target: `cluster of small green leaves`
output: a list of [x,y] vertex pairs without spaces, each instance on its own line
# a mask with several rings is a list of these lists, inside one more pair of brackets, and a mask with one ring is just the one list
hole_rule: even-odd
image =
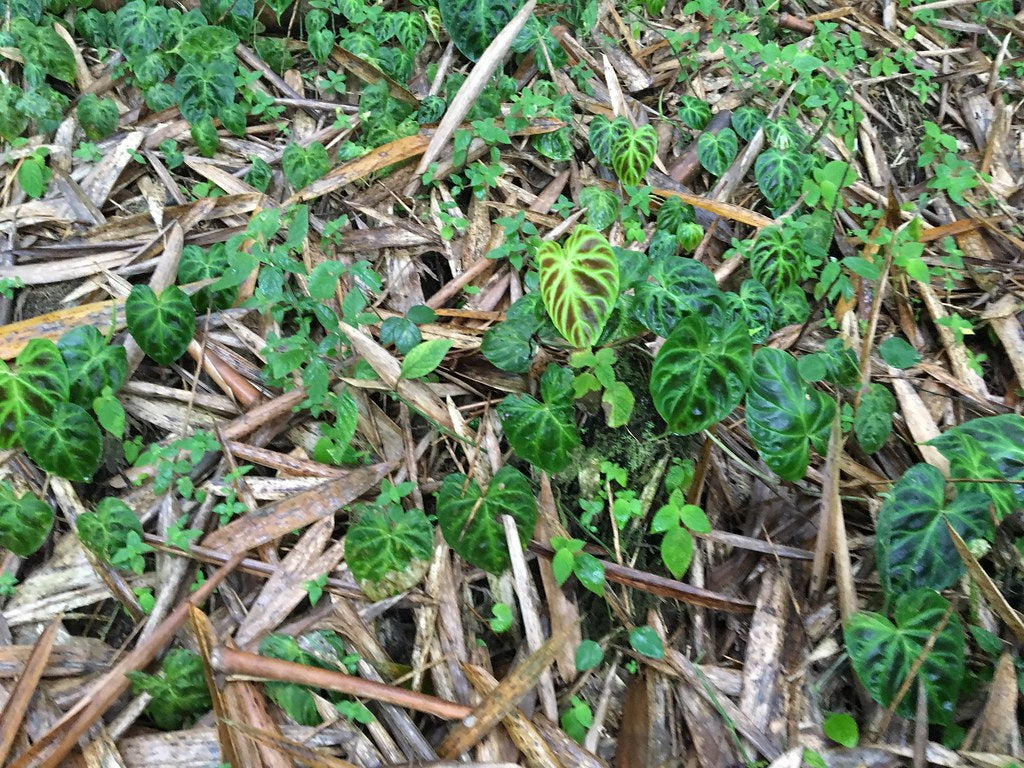
[[[342,641],[333,631],[321,630],[295,638],[283,635],[269,635],[260,643],[259,652],[264,656],[321,668],[355,674],[357,670],[358,656],[348,653]],[[323,722],[314,693],[333,706],[343,716],[354,722],[364,724],[374,721],[374,715],[362,704],[345,698],[334,692],[314,690],[300,684],[280,682],[266,682],[266,690],[272,700],[297,724],[307,726],[319,726]]]
[[116,439],[123,437],[125,416],[115,394],[124,383],[127,373],[127,358],[123,346],[109,343],[109,339],[91,325],[68,330],[57,343],[43,338],[32,339],[19,353],[12,367],[0,360],[0,449],[20,445],[42,469],[75,481],[88,481],[100,466],[104,448],[103,428]]
[[146,693],[152,697],[146,708],[146,714],[155,726],[163,730],[177,730],[190,724],[199,716],[210,710],[211,700],[201,658],[194,652],[184,649],[173,649],[165,656],[159,673],[153,675],[137,671],[128,672],[135,695]]

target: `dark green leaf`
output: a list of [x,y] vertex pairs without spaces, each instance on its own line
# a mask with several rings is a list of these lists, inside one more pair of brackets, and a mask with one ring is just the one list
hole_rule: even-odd
[[750,375],[752,345],[745,325],[740,321],[723,328],[712,327],[701,315],[690,314],[679,321],[657,355],[650,375],[650,389],[655,406],[672,432],[683,435],[696,433],[718,422],[734,410],[742,400]]
[[503,29],[522,6],[521,0],[440,0],[438,5],[443,25],[456,47],[471,61],[476,61],[498,34]]
[[[498,409],[506,436],[516,454],[542,469],[553,474],[560,472],[568,466],[573,453],[580,443],[580,437],[575,422],[571,397],[571,371],[551,365],[542,377],[549,389],[555,388],[555,379],[562,379],[563,383],[557,386],[569,386],[570,392],[561,392],[555,397],[546,397],[543,404],[529,395],[509,395],[499,404]],[[563,381],[567,374],[568,382]]]
[[896,405],[895,397],[882,384],[872,383],[867,391],[863,395],[856,411],[854,422],[854,429],[858,442],[863,450],[868,453],[873,453],[881,448],[891,433],[893,415]]
[[[951,723],[964,673],[965,640],[962,624],[955,612],[949,613],[949,603],[934,591],[922,589],[901,596],[896,603],[895,624],[879,613],[861,612],[853,615],[844,629],[845,642],[856,675],[875,701],[884,706],[889,706],[905,683],[912,668],[923,658],[918,674],[924,683],[930,722],[942,725]],[[909,695],[904,696],[896,712],[903,717],[913,719],[916,705],[916,685],[909,684]],[[928,653],[924,651],[934,638],[934,643]]]
[[635,300],[632,307],[632,314],[635,320],[658,335],[668,337],[681,318],[691,313],[711,314],[713,308],[721,303],[722,298],[713,274],[704,264],[689,258],[673,257],[654,262],[647,270],[651,280],[644,280],[635,289]]
[[6,549],[21,557],[28,557],[40,548],[49,536],[53,520],[53,511],[48,504],[39,498],[28,493],[16,498],[12,489],[5,483],[0,483],[0,548]]
[[179,729],[189,724],[197,717],[209,711],[211,700],[202,660],[198,654],[186,649],[177,648],[169,651],[163,661],[160,675],[150,675],[136,671],[128,673],[133,685],[133,694],[147,693],[152,697],[146,708],[146,714],[158,728],[170,731]]
[[623,117],[617,118],[613,121],[609,121],[606,117],[600,115],[593,117],[588,130],[588,142],[595,157],[601,164],[610,167],[612,159],[612,149],[619,137],[632,130],[629,121]]
[[803,280],[808,269],[806,257],[801,239],[797,233],[778,226],[772,226],[762,229],[751,247],[746,247],[752,276],[768,289],[773,298],[777,298],[785,291]]
[[611,166],[616,175],[623,184],[635,186],[643,182],[656,154],[658,143],[657,133],[651,125],[643,125],[636,128],[623,131],[611,147]]
[[107,386],[114,393],[120,390],[127,376],[128,363],[124,346],[117,344],[110,344],[95,326],[79,326],[65,333],[56,344],[67,368],[70,384],[70,399],[80,405],[89,407]]
[[753,359],[753,370],[746,402],[746,424],[759,453],[773,471],[786,480],[796,481],[804,477],[809,463],[809,440],[821,444],[827,441],[836,406],[834,401],[804,382],[800,377],[796,359],[788,353],[781,350],[766,347],[758,350]]
[[747,106],[742,106],[733,112],[730,119],[732,127],[740,138],[745,141],[749,142],[764,122],[765,118],[764,114],[759,110],[753,107]]
[[776,209],[788,207],[796,198],[810,169],[809,157],[796,149],[780,149],[771,147],[760,154],[755,162],[755,178],[759,188],[769,204]]
[[434,528],[421,510],[406,511],[395,503],[382,509],[375,506],[366,505],[355,523],[349,528],[345,541],[345,559],[360,587],[371,600],[381,600],[411,588],[425,575],[433,556]]
[[714,176],[721,176],[731,165],[738,153],[738,140],[734,131],[729,128],[724,128],[717,133],[705,132],[699,138],[697,144],[697,151],[698,159],[704,169]]
[[491,573],[499,574],[508,568],[510,561],[501,516],[507,514],[515,520],[521,541],[525,544],[531,539],[536,521],[536,503],[534,493],[526,477],[515,468],[506,465],[495,474],[484,493],[476,481],[458,473],[447,475],[437,495],[437,513],[438,521],[445,538],[452,549],[470,563]]
[[[981,451],[992,459],[1004,479],[1008,480],[1016,498],[1018,507],[1024,507],[1024,485],[1018,481],[1024,480],[1024,418],[1014,413],[996,416],[972,419],[946,432],[928,443],[955,460],[961,435],[976,440]],[[978,466],[981,462],[964,457],[962,468],[966,473],[960,477],[971,477],[969,466]]]
[[500,369],[513,373],[526,373],[530,368],[534,352],[534,345],[532,339],[532,324],[507,320],[493,326],[484,334],[481,344],[481,351],[487,360]]
[[710,106],[702,100],[694,96],[684,95],[681,99],[679,111],[679,117],[682,122],[693,130],[702,131],[710,120],[712,114]]
[[965,540],[980,538],[991,539],[994,533],[987,496],[973,492],[960,493],[947,503],[945,479],[940,471],[931,465],[920,463],[910,468],[894,485],[879,512],[876,531],[876,545],[880,579],[887,594],[902,594],[918,588],[943,589],[956,583],[966,571],[947,529],[947,523]]
[[209,64],[198,64],[191,62],[186,62],[179,71],[175,80],[175,88],[178,94],[181,116],[193,125],[217,116],[222,106],[233,102],[235,97],[234,62],[229,63],[222,60],[218,60]]
[[191,29],[185,33],[177,47],[177,53],[184,61],[201,65],[208,65],[217,61],[231,61],[234,57],[234,52],[239,42],[238,36],[230,30],[220,26],[207,25]]
[[135,285],[126,302],[126,315],[128,330],[144,352],[161,365],[167,365],[178,359],[185,351],[194,334],[195,311],[187,295],[176,286],[169,286],[159,296],[147,285]]
[[[1015,512],[1021,505],[1015,495],[1018,485],[1007,481],[994,455],[989,453],[984,444],[969,434],[954,428],[932,442],[949,461],[951,476],[959,481],[954,485],[958,493],[973,492],[986,496],[993,506],[997,520],[1002,520]],[[968,478],[974,481],[963,482]]]
[[131,0],[117,11],[117,22],[116,26],[122,48],[135,51],[148,52],[154,51],[161,43],[168,16],[166,9],[159,5],[149,3],[144,0]]
[[[211,279],[216,281],[227,271],[231,264],[224,243],[215,243],[208,248],[204,248],[191,244],[184,246],[178,267],[177,282],[183,284]],[[214,291],[208,286],[191,295],[191,301],[197,312],[204,313],[208,310],[221,310],[231,306],[237,295],[237,290],[229,289]]]
[[20,430],[21,442],[27,453],[42,469],[73,481],[88,481],[99,467],[102,455],[102,434],[97,423],[85,409],[73,403],[57,403],[48,417],[43,417],[31,412],[25,419]]
[[207,117],[192,123],[190,126],[190,133],[201,156],[209,158],[213,157],[219,147],[219,138],[216,127],[211,119]]
[[891,336],[882,341],[879,347],[879,352],[887,364],[899,369],[906,369],[918,364],[921,359],[921,355],[915,348],[902,338]]
[[115,102],[109,98],[102,98],[90,93],[85,93],[80,99],[76,109],[77,117],[87,137],[92,141],[98,141],[113,133],[117,126],[118,118],[118,112]]
[[602,231],[607,229],[618,219],[620,204],[618,196],[611,191],[598,186],[587,186],[580,190],[579,197],[580,206],[587,209],[587,222],[596,229]]
[[419,328],[409,319],[401,317],[389,317],[382,322],[380,330],[380,342],[385,345],[393,344],[400,353],[406,354],[423,340]]
[[318,142],[314,142],[304,148],[297,144],[293,143],[286,148],[282,156],[282,169],[287,180],[296,190],[301,189],[326,174],[330,166],[329,158],[325,147]]
[[135,513],[123,502],[117,498],[107,497],[100,501],[94,512],[85,512],[79,515],[77,522],[78,534],[82,544],[108,564],[112,561],[114,554],[125,546],[130,532],[136,533],[140,538],[143,534],[142,525]]

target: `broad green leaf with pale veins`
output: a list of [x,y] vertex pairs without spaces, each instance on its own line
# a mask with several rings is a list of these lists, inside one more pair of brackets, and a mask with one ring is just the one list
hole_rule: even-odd
[[128,330],[144,352],[161,365],[167,365],[176,360],[184,353],[194,334],[195,311],[187,295],[176,286],[169,286],[158,296],[148,285],[135,285],[126,302],[126,315]]
[[[919,659],[923,658],[918,674],[924,683],[930,722],[945,725],[951,723],[964,672],[965,637],[960,620],[948,601],[932,590],[920,589],[900,597],[896,603],[894,623],[884,616],[873,612],[860,612],[853,615],[844,629],[844,639],[856,675],[875,701],[889,707]],[[908,695],[904,696],[896,712],[900,717],[913,718],[917,699],[915,683],[911,683]],[[925,647],[935,639],[929,652],[925,653]]]
[[655,407],[667,423],[670,431],[683,435],[696,433],[723,419],[739,405],[748,384],[752,350],[752,345],[745,325],[739,321],[721,329],[713,327],[700,315],[688,315],[678,322],[656,357],[650,377],[650,389]]
[[576,347],[587,348],[594,344],[610,317],[619,292],[619,272],[617,260],[611,246],[601,233],[589,226],[579,225],[561,246],[553,241],[544,242],[537,251],[541,296],[545,307],[554,325],[564,338]]
[[569,465],[573,451],[580,445],[580,437],[574,418],[572,394],[572,373],[566,369],[550,365],[543,377],[545,391],[561,392],[554,397],[545,396],[544,404],[529,395],[509,395],[499,404],[498,409],[506,436],[516,454],[545,471],[554,474],[562,471]]
[[951,539],[947,525],[951,527],[965,540],[980,538],[991,540],[994,532],[989,510],[989,496],[973,491],[961,492],[947,502],[945,478],[937,468],[920,462],[910,468],[894,485],[879,511],[876,534],[878,565],[882,586],[888,594],[900,594],[922,587],[940,590],[957,583],[966,570]]
[[433,527],[422,510],[404,510],[396,503],[383,509],[366,504],[355,523],[350,526],[345,541],[345,559],[360,587],[371,600],[380,600],[408,589],[420,581],[429,567],[432,558],[434,538]]
[[515,521],[521,542],[525,545],[533,535],[537,514],[535,496],[528,480],[522,473],[510,466],[505,466],[494,475],[484,492],[476,481],[458,473],[447,475],[437,495],[437,517],[444,537],[453,550],[471,564],[498,575],[508,568],[510,561],[501,516],[508,514]]
[[508,23],[523,5],[522,0],[440,0],[438,5],[443,25],[455,46],[471,61],[476,61],[498,34]]
[[761,456],[771,469],[784,479],[795,481],[803,477],[809,464],[809,440],[823,446],[827,441],[836,407],[835,402],[819,391],[805,383],[800,376],[796,359],[789,353],[765,346],[753,356],[753,373],[746,402],[746,421],[748,429]]
[[32,494],[27,494],[17,497],[7,483],[0,482],[0,548],[6,549],[21,557],[28,557],[41,547],[49,535],[53,520],[53,512],[48,504]]
[[28,415],[21,427],[21,441],[27,453],[42,469],[73,481],[88,481],[99,467],[102,453],[102,434],[97,423],[85,409],[73,403],[61,402],[56,405],[48,417],[43,417],[33,413]]
[[658,138],[655,129],[649,125],[644,125],[624,132],[613,142],[611,154],[611,166],[616,175],[623,184],[635,186],[643,182],[653,162],[657,149]]
[[4,361],[0,360],[0,449],[9,448],[17,441],[24,421],[31,414],[49,415],[57,403],[68,399],[70,388],[67,368],[56,345],[48,339],[32,339],[17,356],[13,371]]

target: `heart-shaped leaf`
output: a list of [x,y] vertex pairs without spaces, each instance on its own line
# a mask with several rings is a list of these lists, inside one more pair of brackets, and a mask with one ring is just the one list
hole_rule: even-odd
[[28,557],[40,548],[45,542],[51,530],[53,519],[53,512],[48,504],[32,494],[24,494],[18,498],[8,484],[0,482],[0,548],[6,549],[21,557]]
[[57,345],[67,369],[70,382],[70,399],[84,407],[90,407],[95,399],[99,397],[105,388],[109,388],[113,394],[119,391],[127,376],[128,368],[127,357],[124,347],[118,344],[112,344],[93,326],[80,326],[65,333],[59,340]]
[[678,243],[674,234],[665,230],[657,230],[652,237],[648,249],[648,256],[653,262],[668,260],[676,255],[678,248]]
[[326,174],[330,167],[330,161],[325,147],[320,142],[314,142],[305,148],[295,143],[290,144],[284,151],[281,162],[284,174],[289,183],[297,190],[301,189]]
[[533,329],[529,324],[506,321],[491,327],[484,335],[481,344],[481,351],[487,360],[499,369],[514,373],[524,373],[529,371],[535,348],[532,339]]
[[175,79],[175,89],[178,95],[181,114],[192,125],[211,119],[219,114],[222,105],[232,103],[235,96],[235,86],[234,77],[236,65],[233,61],[218,60],[206,65],[187,61],[181,68]]
[[771,469],[784,479],[794,481],[804,477],[809,463],[809,440],[820,446],[826,445],[836,407],[835,402],[819,391],[806,384],[800,376],[796,359],[786,351],[765,347],[758,350],[753,359],[753,370],[746,402],[746,424],[758,452]]
[[587,222],[597,230],[604,230],[611,226],[619,217],[620,203],[618,196],[611,191],[598,186],[587,186],[580,190],[579,197],[580,206],[587,209]]
[[874,453],[884,445],[891,432],[893,415],[896,405],[896,400],[885,386],[873,382],[862,396],[854,418],[854,431],[861,448],[867,453]]
[[440,0],[438,7],[443,25],[455,46],[471,61],[476,61],[488,46],[522,7],[522,0]]
[[44,470],[73,481],[87,482],[99,467],[102,454],[102,434],[97,423],[85,409],[73,403],[63,402],[56,404],[48,418],[30,412],[21,427],[21,442],[27,454]]
[[[224,243],[216,243],[206,249],[192,244],[184,246],[179,263],[177,276],[179,284],[184,284],[222,277],[231,264],[226,247]],[[191,302],[198,312],[205,312],[209,310],[221,310],[231,306],[237,296],[237,290],[231,289],[212,291],[208,286],[191,295]]]
[[126,317],[128,330],[144,352],[161,365],[167,365],[176,360],[184,353],[193,337],[195,321],[195,311],[187,295],[177,286],[169,286],[158,296],[148,285],[135,285],[126,302]]
[[[932,590],[922,589],[901,596],[896,603],[894,623],[884,616],[873,612],[860,612],[853,615],[844,629],[844,639],[856,675],[875,701],[886,707],[892,703],[897,693],[904,685],[912,669],[923,658],[918,674],[924,685],[928,707],[928,718],[933,723],[944,725],[951,723],[963,676],[965,640],[961,622],[946,600]],[[913,718],[917,699],[916,685],[910,684],[908,695],[904,696],[896,712],[903,717]]]
[[655,261],[649,268],[650,279],[639,284],[634,290],[632,313],[635,320],[658,335],[667,337],[682,317],[691,313],[701,313],[708,315],[724,301],[713,274],[705,265],[690,258],[672,257]]
[[655,407],[667,423],[670,431],[683,435],[696,433],[718,422],[734,410],[742,400],[749,377],[752,349],[749,333],[742,322],[735,322],[723,328],[712,327],[701,315],[690,314],[679,321],[657,355],[650,375],[650,389]]
[[634,186],[640,184],[644,179],[653,162],[657,149],[658,138],[655,129],[649,125],[644,125],[624,132],[612,144],[611,163],[612,169],[623,184]]
[[554,396],[546,396],[543,403],[528,395],[508,395],[498,406],[498,413],[502,419],[505,435],[516,454],[541,469],[552,474],[560,472],[568,466],[573,452],[580,444],[580,437],[574,418],[572,394],[573,374],[568,369],[550,365],[542,378],[542,388]]
[[988,496],[972,491],[959,493],[947,503],[945,479],[939,470],[928,464],[919,463],[910,468],[894,485],[883,504],[878,516],[876,535],[878,566],[883,587],[887,594],[902,594],[918,588],[943,589],[956,583],[966,570],[957,553],[947,526],[952,527],[965,541],[977,538],[991,539],[995,530],[990,516]]
[[753,107],[747,106],[743,106],[733,112],[730,119],[731,125],[733,129],[739,137],[745,141],[749,142],[764,122],[765,118],[764,114],[759,110]]
[[796,149],[782,149],[771,147],[759,155],[755,163],[755,178],[760,190],[771,207],[777,209],[788,207],[796,198],[810,169],[810,158]]
[[752,343],[757,344],[763,343],[771,333],[773,326],[775,311],[772,299],[766,288],[759,282],[749,278],[743,282],[737,292],[725,294],[728,306],[735,311],[744,320],[751,335]]
[[619,292],[619,272],[616,257],[609,243],[600,232],[586,225],[579,225],[561,246],[551,240],[542,243],[537,252],[541,298],[552,322],[565,339],[576,347],[585,348],[595,344],[610,316]]
[[536,504],[534,494],[526,477],[512,466],[505,466],[494,475],[486,491],[482,492],[476,481],[461,474],[448,474],[437,494],[437,517],[444,537],[453,550],[471,564],[498,575],[508,568],[510,561],[501,516],[508,514],[515,521],[521,541],[526,544],[532,536],[536,521]]
[[807,139],[806,134],[795,121],[788,119],[781,119],[777,120],[764,120],[762,125],[766,139],[772,147],[782,151],[790,149],[802,149]]
[[78,534],[82,544],[94,553],[104,562],[111,563],[114,554],[125,546],[129,533],[134,532],[141,538],[143,534],[143,529],[140,521],[133,511],[122,500],[108,496],[100,501],[93,512],[85,512],[79,515],[77,522]]
[[613,147],[618,139],[626,133],[631,131],[632,127],[627,119],[619,116],[612,121],[601,115],[593,117],[588,130],[588,142],[595,157],[601,164],[610,167],[612,162],[612,155]]
[[980,467],[981,463],[974,452],[968,454],[958,450],[963,435],[976,440],[981,452],[993,461],[1004,479],[1010,482],[1018,507],[1024,507],[1024,484],[1017,481],[1024,480],[1024,418],[1016,414],[1003,415],[971,419],[928,442],[951,460],[951,470],[957,465],[956,477],[987,477],[989,474],[974,475],[972,467]]
[[735,132],[730,128],[725,128],[717,133],[705,132],[699,138],[697,144],[697,151],[698,159],[704,169],[714,176],[721,176],[731,165],[738,153],[738,140]]
[[77,117],[88,139],[92,141],[99,141],[112,133],[116,129],[119,115],[115,102],[109,98],[102,98],[90,93],[83,95],[78,104],[76,110]]
[[32,413],[48,416],[57,403],[68,399],[70,391],[69,378],[67,368],[56,345],[50,340],[38,338],[30,341],[16,358],[14,371],[0,359],[0,449],[10,448],[19,438],[25,419]]
[[[971,492],[983,494],[992,505],[997,520],[1002,520],[1017,511],[1021,507],[1014,493],[1018,484],[1005,482],[1007,479],[993,455],[986,450],[985,444],[967,433],[955,428],[936,439],[941,441],[939,450],[950,461],[950,474],[959,480],[955,483],[956,492],[961,493]],[[928,443],[935,445],[934,439]]]
[[656,221],[658,229],[668,231],[678,237],[683,227],[688,224],[692,224],[696,222],[695,212],[692,206],[684,202],[679,197],[669,196],[662,204],[657,213]]
[[381,600],[410,588],[421,580],[429,568],[433,553],[434,528],[421,510],[404,510],[399,504],[390,504],[384,510],[374,505],[367,505],[359,512],[357,521],[349,527],[345,541],[345,559],[360,587],[371,600]]
[[806,266],[807,260],[801,239],[797,233],[778,226],[771,226],[761,230],[753,244],[747,251],[752,276],[768,289],[774,299],[779,297],[786,289],[802,281],[807,270]]
[[162,41],[168,18],[167,9],[161,6],[148,3],[144,0],[130,0],[117,11],[117,23],[116,27],[119,37],[120,47],[127,50],[147,53],[156,50]]
[[684,95],[681,99],[679,111],[679,117],[681,121],[691,129],[699,131],[703,130],[711,118],[712,113],[709,105],[702,100],[694,96],[688,95]]

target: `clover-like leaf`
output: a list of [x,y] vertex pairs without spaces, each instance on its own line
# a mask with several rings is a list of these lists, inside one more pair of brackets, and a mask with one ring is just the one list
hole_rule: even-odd
[[561,246],[553,241],[543,242],[537,252],[541,296],[548,314],[559,333],[575,347],[588,347],[594,344],[610,317],[619,292],[619,272],[616,257],[608,241],[600,232],[586,225],[579,225]]
[[158,296],[148,285],[135,285],[126,302],[126,317],[128,330],[144,352],[161,365],[167,365],[176,360],[184,353],[193,337],[195,321],[195,311],[187,295],[176,286],[171,285]]
[[683,435],[696,433],[723,419],[739,405],[747,386],[751,364],[752,346],[745,324],[737,321],[725,327],[713,327],[699,314],[690,314],[679,321],[656,356],[650,377],[650,389],[655,407],[667,423],[670,431]]
[[510,444],[517,455],[549,473],[554,474],[562,471],[569,465],[573,452],[580,445],[580,437],[574,418],[572,394],[572,373],[568,369],[550,365],[542,378],[542,387],[546,392],[543,404],[529,395],[508,395],[498,406],[498,412],[503,422],[503,429]]
[[10,448],[19,438],[25,419],[32,414],[49,415],[57,404],[69,398],[70,386],[67,368],[56,345],[48,339],[37,338],[31,340],[17,356],[13,371],[4,361],[0,360],[0,449]]
[[957,457],[961,435],[973,438],[977,443],[981,452],[990,457],[1005,480],[1010,481],[1018,507],[1024,507],[1024,485],[1018,481],[1024,480],[1024,418],[1016,414],[1005,414],[996,416],[971,419],[928,442],[951,460],[951,469],[954,462],[963,461],[963,474],[956,472],[958,477],[978,477],[971,472],[971,466],[980,466],[980,461],[967,454]]
[[70,399],[85,407],[91,406],[93,401],[108,387],[115,394],[125,382],[128,370],[127,356],[123,345],[111,343],[93,326],[79,326],[65,333],[56,344],[67,368],[70,384]]
[[943,589],[957,583],[965,569],[951,538],[947,524],[966,540],[980,538],[991,539],[995,531],[989,512],[989,501],[986,495],[973,491],[960,492],[950,500],[946,501],[946,482],[940,471],[931,465],[920,463],[910,468],[894,485],[879,512],[876,533],[876,545],[880,578],[886,594],[901,594],[918,588]]
[[522,6],[522,0],[440,0],[438,5],[443,25],[455,46],[471,61],[476,61],[488,46],[519,10]]
[[820,446],[826,445],[836,409],[835,401],[804,382],[799,373],[796,358],[782,350],[764,347],[753,356],[752,375],[746,401],[746,421],[749,432],[760,455],[773,471],[786,480],[796,481],[803,477],[809,464],[809,440]]
[[634,186],[640,184],[644,179],[653,162],[657,149],[658,138],[655,129],[649,125],[644,125],[623,132],[612,145],[611,158],[611,166],[616,175],[623,184]]
[[763,124],[765,120],[765,115],[755,107],[743,106],[733,112],[730,119],[731,125],[736,134],[743,140],[749,142],[757,131]]
[[282,156],[282,169],[287,180],[296,190],[301,189],[326,174],[330,167],[330,161],[325,147],[320,142],[314,142],[306,147],[293,143],[286,148]]
[[102,455],[102,433],[94,418],[82,407],[72,403],[61,402],[56,404],[49,416],[44,417],[32,412],[26,416],[20,431],[21,442],[27,454],[44,470],[73,481],[88,481],[99,467]]
[[364,505],[356,521],[349,527],[345,541],[345,560],[360,587],[371,600],[381,600],[408,589],[420,581],[426,573],[432,560],[434,541],[434,528],[423,512],[417,509],[407,511],[397,504],[391,504],[382,509],[375,505]]
[[873,382],[862,396],[856,411],[854,421],[854,431],[861,448],[867,453],[873,453],[883,446],[891,433],[893,416],[896,405],[896,400],[885,386]]
[[795,149],[780,149],[776,147],[771,147],[759,155],[755,163],[755,179],[760,190],[769,204],[776,209],[786,207],[796,198],[810,169],[810,157]]
[[[932,590],[920,589],[898,597],[895,609],[895,624],[885,616],[871,612],[855,613],[844,628],[844,639],[854,671],[873,699],[884,707],[888,707],[906,683],[912,670],[921,662],[917,672],[924,685],[930,722],[945,726],[951,722],[964,673],[965,638],[962,624],[955,612],[951,612],[949,602]],[[901,701],[896,714],[913,719],[917,700],[915,683],[911,681],[908,694]]]
[[633,318],[642,325],[660,336],[667,337],[682,317],[690,313],[710,314],[714,308],[722,303],[722,296],[713,274],[704,264],[689,258],[673,257],[655,261],[649,268],[650,279],[636,286],[632,312]]
[[738,141],[736,133],[730,128],[724,128],[716,133],[708,132],[702,133],[697,142],[697,153],[698,159],[704,169],[714,176],[721,176],[731,165],[738,153]]
[[699,131],[703,130],[711,118],[712,113],[709,105],[704,101],[694,96],[688,95],[684,95],[681,99],[679,110],[679,117],[681,121],[691,129]]
[[76,109],[77,117],[88,139],[92,141],[97,141],[111,134],[116,129],[118,120],[118,112],[115,102],[109,98],[102,98],[90,93],[82,95]]
[[618,117],[611,121],[602,115],[593,117],[588,130],[588,142],[595,157],[601,164],[610,167],[612,162],[613,147],[618,139],[633,128],[625,117]]
[[580,190],[579,197],[580,206],[587,209],[587,222],[596,229],[602,231],[608,228],[618,219],[620,207],[619,197],[613,192],[598,186],[587,186]]
[[533,535],[537,514],[535,496],[526,477],[512,466],[504,466],[496,473],[485,491],[481,491],[476,481],[461,474],[448,474],[437,494],[437,517],[444,537],[453,550],[471,564],[498,575],[508,568],[510,561],[501,515],[510,515],[515,522],[524,546]]
[[30,493],[17,497],[7,483],[0,483],[0,548],[6,549],[21,557],[28,557],[40,548],[45,542],[49,535],[54,517],[52,508],[44,501]]

